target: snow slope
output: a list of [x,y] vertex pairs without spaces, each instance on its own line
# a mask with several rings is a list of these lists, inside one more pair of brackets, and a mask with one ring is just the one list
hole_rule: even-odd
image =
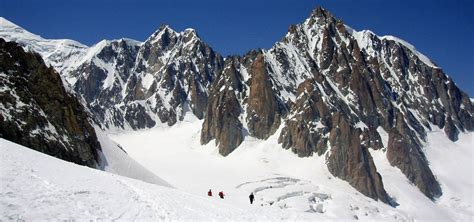
[[388,40],[396,42],[406,47],[420,59],[425,64],[434,68],[440,68],[432,62],[428,57],[420,52],[411,44],[397,37],[389,35],[381,36],[376,35],[375,33],[369,30],[356,31],[349,26],[345,25],[346,28],[352,35],[356,40],[359,46],[360,47],[366,50],[367,53],[372,56],[375,56],[376,51],[373,48],[374,44],[374,40],[371,38],[376,38],[380,40]]
[[311,219],[302,215],[293,215],[280,210],[257,208],[239,208],[230,204],[225,200],[197,196],[174,189],[150,184],[63,161],[2,139],[0,139],[0,147],[2,151],[0,155],[0,221],[35,220],[47,221],[52,220],[109,220],[132,221],[183,220],[208,220],[212,221],[233,220],[250,220],[254,218],[265,221],[286,219],[290,220],[303,219]]
[[[388,193],[394,196],[400,205],[397,208],[416,218],[432,221],[472,221],[474,218],[474,200],[473,196],[474,178],[474,154],[473,150],[474,144],[474,133],[467,134],[461,133],[458,141],[454,143],[445,136],[443,130],[433,125],[433,131],[428,133],[427,142],[425,145],[425,153],[427,158],[430,162],[430,166],[437,179],[441,184],[443,195],[434,203],[423,196],[416,187],[412,186],[399,169],[390,166],[383,150],[375,151],[371,149],[370,151],[379,172],[384,179],[384,184]],[[384,141],[388,141],[388,134],[381,134]]]
[[102,148],[101,159],[102,160],[100,168],[105,171],[108,172],[127,177],[162,186],[172,187],[170,184],[157,176],[144,167],[129,156],[127,154],[118,144],[110,140],[99,127],[95,127],[95,130]]

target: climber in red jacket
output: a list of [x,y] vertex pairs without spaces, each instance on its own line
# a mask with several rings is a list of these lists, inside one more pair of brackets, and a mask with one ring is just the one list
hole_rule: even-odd
[[212,196],[212,193],[211,189],[209,189],[208,194],[208,196]]
[[220,191],[219,194],[220,198],[223,199],[224,199],[224,195],[223,191]]

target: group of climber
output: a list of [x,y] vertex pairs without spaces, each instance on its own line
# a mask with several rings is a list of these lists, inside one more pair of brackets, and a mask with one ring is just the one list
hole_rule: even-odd
[[[253,204],[255,196],[254,198],[254,196],[253,192],[249,195],[250,203],[251,204]],[[224,195],[225,196],[223,192],[224,191],[220,191],[218,194],[221,199],[224,199]],[[211,189],[209,189],[208,194],[208,196],[212,196],[212,192]]]
[[[218,194],[221,199],[224,199],[224,195],[225,196],[223,192],[224,191],[220,191]],[[209,189],[208,194],[208,196],[212,196],[212,192],[211,189]]]

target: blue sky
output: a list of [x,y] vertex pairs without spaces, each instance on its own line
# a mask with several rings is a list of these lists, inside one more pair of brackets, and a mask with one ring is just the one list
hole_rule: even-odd
[[91,45],[103,39],[111,39],[125,37],[143,41],[163,23],[168,24],[174,29],[179,31],[189,27],[196,29],[199,35],[217,51],[224,55],[235,54],[243,54],[251,49],[270,47],[284,36],[290,24],[300,23],[309,16],[312,9],[319,5],[329,10],[337,17],[356,30],[369,29],[380,35],[394,35],[412,43],[420,51],[444,69],[464,91],[474,98],[474,0],[422,0],[418,1],[400,0],[395,1],[373,0],[312,0],[277,0],[269,1],[247,0],[232,1],[220,0],[170,0],[166,1],[138,0],[28,0],[0,0],[0,15],[34,33],[47,38],[68,38],[76,40],[87,45]]

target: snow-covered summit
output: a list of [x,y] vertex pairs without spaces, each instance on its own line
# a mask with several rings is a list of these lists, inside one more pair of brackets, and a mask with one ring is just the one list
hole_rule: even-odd
[[5,17],[0,17],[0,28],[1,26],[0,32],[5,36],[9,36],[13,39],[24,38],[24,39],[41,40],[41,36],[33,34],[29,32],[23,28],[4,18]]
[[104,49],[105,47],[110,46],[113,44],[123,44],[131,46],[139,46],[143,43],[141,42],[133,39],[125,38],[119,38],[121,39],[106,40],[102,40],[99,42],[88,48],[87,52],[76,65],[77,66],[81,65],[86,62],[90,62],[93,58],[97,57]]
[[0,17],[0,38],[3,38],[7,41],[14,41],[20,44],[26,49],[40,54],[47,65],[52,65],[57,71],[61,73],[70,71],[85,54],[88,48],[87,46],[73,40],[65,39],[45,39],[38,35],[30,33],[21,27],[13,23],[2,17]]
[[384,35],[386,36],[378,37],[384,40],[389,40],[394,41],[400,44],[401,44],[409,49],[415,54],[419,57],[418,58],[426,64],[434,68],[440,68],[434,64],[429,58],[417,50],[416,49],[413,45],[397,37],[389,35]]
[[420,52],[411,44],[406,41],[394,36],[389,35],[381,36],[376,34],[370,30],[365,30],[357,31],[349,26],[345,25],[346,28],[351,35],[356,39],[358,44],[361,48],[366,50],[369,55],[374,56],[375,53],[374,48],[377,48],[376,44],[379,44],[382,40],[393,41],[402,45],[408,49],[418,57],[425,64],[434,68],[440,68],[434,64],[429,58]]
[[69,83],[76,83],[70,79],[74,78],[69,74],[83,64],[90,61],[106,47],[114,43],[121,43],[133,46],[138,46],[142,44],[142,42],[127,38],[123,38],[111,40],[103,40],[90,47],[73,40],[67,39],[45,39],[38,35],[32,33],[2,17],[0,17],[0,38],[3,38],[7,41],[13,41],[19,43],[26,49],[40,54],[47,65],[52,65],[63,77]]

